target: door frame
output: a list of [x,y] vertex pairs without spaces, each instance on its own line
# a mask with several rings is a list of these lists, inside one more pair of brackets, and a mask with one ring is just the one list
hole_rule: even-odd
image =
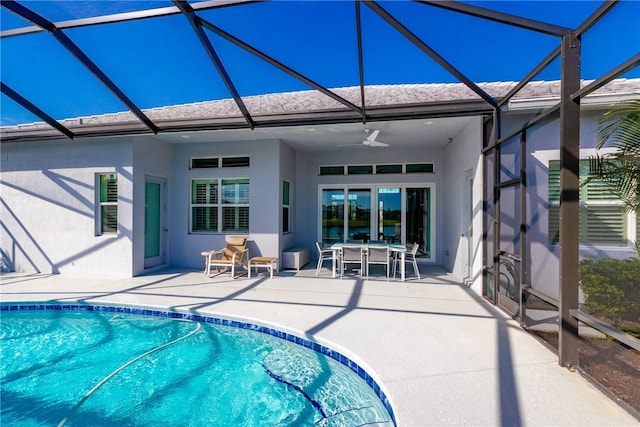
[[[406,245],[406,188],[430,188],[430,194],[429,219],[430,225],[430,257],[420,257],[416,259],[419,261],[433,263],[437,260],[436,251],[437,247],[436,240],[437,233],[436,224],[436,183],[431,182],[427,183],[405,182],[399,183],[350,183],[322,184],[318,185],[317,208],[318,215],[317,224],[317,241],[322,241],[322,196],[324,190],[342,190],[346,200],[349,190],[368,189],[371,191],[371,217],[370,232],[372,237],[377,232],[378,210],[378,188],[391,187],[399,187],[401,190],[401,243]],[[345,205],[344,213],[345,217],[345,225],[347,220],[347,206]]]
[[461,237],[464,242],[464,253],[466,267],[464,273],[466,274],[465,281],[473,281],[474,246],[473,244],[474,234],[474,229],[473,225],[474,215],[473,208],[474,210],[473,197],[474,175],[472,169],[468,169],[464,173],[461,193],[463,198],[462,203],[461,216]]
[[157,267],[166,263],[166,247],[167,225],[167,220],[166,216],[167,212],[166,203],[166,178],[149,175],[145,175],[145,203],[144,226],[145,227],[144,242],[145,248],[147,236],[146,232],[147,212],[147,196],[146,189],[147,183],[152,183],[160,185],[159,206],[158,205],[159,226],[159,234],[158,238],[159,250],[159,255],[151,257],[146,257],[146,253],[144,256],[144,267],[145,269]]

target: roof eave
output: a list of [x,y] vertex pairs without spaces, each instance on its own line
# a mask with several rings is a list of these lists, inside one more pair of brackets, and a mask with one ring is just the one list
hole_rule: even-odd
[[[368,121],[408,120],[414,119],[479,115],[491,113],[492,107],[482,100],[470,100],[386,106],[370,106],[367,111]],[[334,123],[358,123],[362,121],[362,116],[351,110],[339,109],[276,114],[254,115],[256,128],[329,124]],[[248,129],[247,124],[242,116],[210,118],[156,120],[160,132],[171,132],[217,130]],[[148,134],[152,134],[142,123],[129,121],[121,123],[85,124],[78,122],[69,127],[78,138]],[[59,139],[63,138],[60,132],[50,127],[35,128],[17,127],[0,128],[0,137],[3,142],[12,142]]]

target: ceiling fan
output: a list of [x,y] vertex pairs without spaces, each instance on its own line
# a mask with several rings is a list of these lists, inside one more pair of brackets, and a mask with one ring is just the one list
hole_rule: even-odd
[[382,142],[376,140],[380,130],[376,130],[370,131],[369,129],[365,129],[366,133],[371,132],[366,138],[359,143],[353,144],[342,144],[337,146],[358,146],[379,147],[388,147],[389,144]]

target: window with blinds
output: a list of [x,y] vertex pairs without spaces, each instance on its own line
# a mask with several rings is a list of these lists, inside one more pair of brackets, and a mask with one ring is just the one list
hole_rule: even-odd
[[98,208],[96,225],[97,235],[112,234],[117,234],[117,227],[118,219],[117,215],[118,207],[118,197],[117,174],[113,173],[101,173],[96,176],[98,195]]
[[191,191],[191,232],[248,232],[249,228],[249,178],[244,179],[202,179],[192,180]]
[[[612,192],[608,184],[600,180],[593,180],[580,187],[580,209],[579,216],[580,242],[584,244],[617,245],[627,245],[626,232],[627,214],[623,205],[620,201]],[[549,237],[549,244],[556,246],[559,242],[559,215],[560,185],[560,161],[549,161],[548,184],[549,206],[548,215]],[[581,161],[580,168],[580,179],[586,179],[589,174],[589,168],[588,161]]]
[[218,207],[219,203],[218,188],[218,180],[192,180],[192,187],[191,207],[192,217],[192,226],[191,228],[193,232],[218,232]]
[[223,223],[222,232],[249,232],[249,178],[245,179],[222,179],[222,195],[223,193],[222,204]]

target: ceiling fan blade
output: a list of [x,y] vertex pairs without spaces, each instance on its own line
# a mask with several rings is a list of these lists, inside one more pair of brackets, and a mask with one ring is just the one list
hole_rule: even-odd
[[369,143],[374,142],[380,131],[376,129],[368,136],[367,135],[366,141],[371,142]]
[[368,142],[370,143],[368,145],[371,147],[388,147],[389,145],[389,144],[377,141],[373,140],[375,141]]

